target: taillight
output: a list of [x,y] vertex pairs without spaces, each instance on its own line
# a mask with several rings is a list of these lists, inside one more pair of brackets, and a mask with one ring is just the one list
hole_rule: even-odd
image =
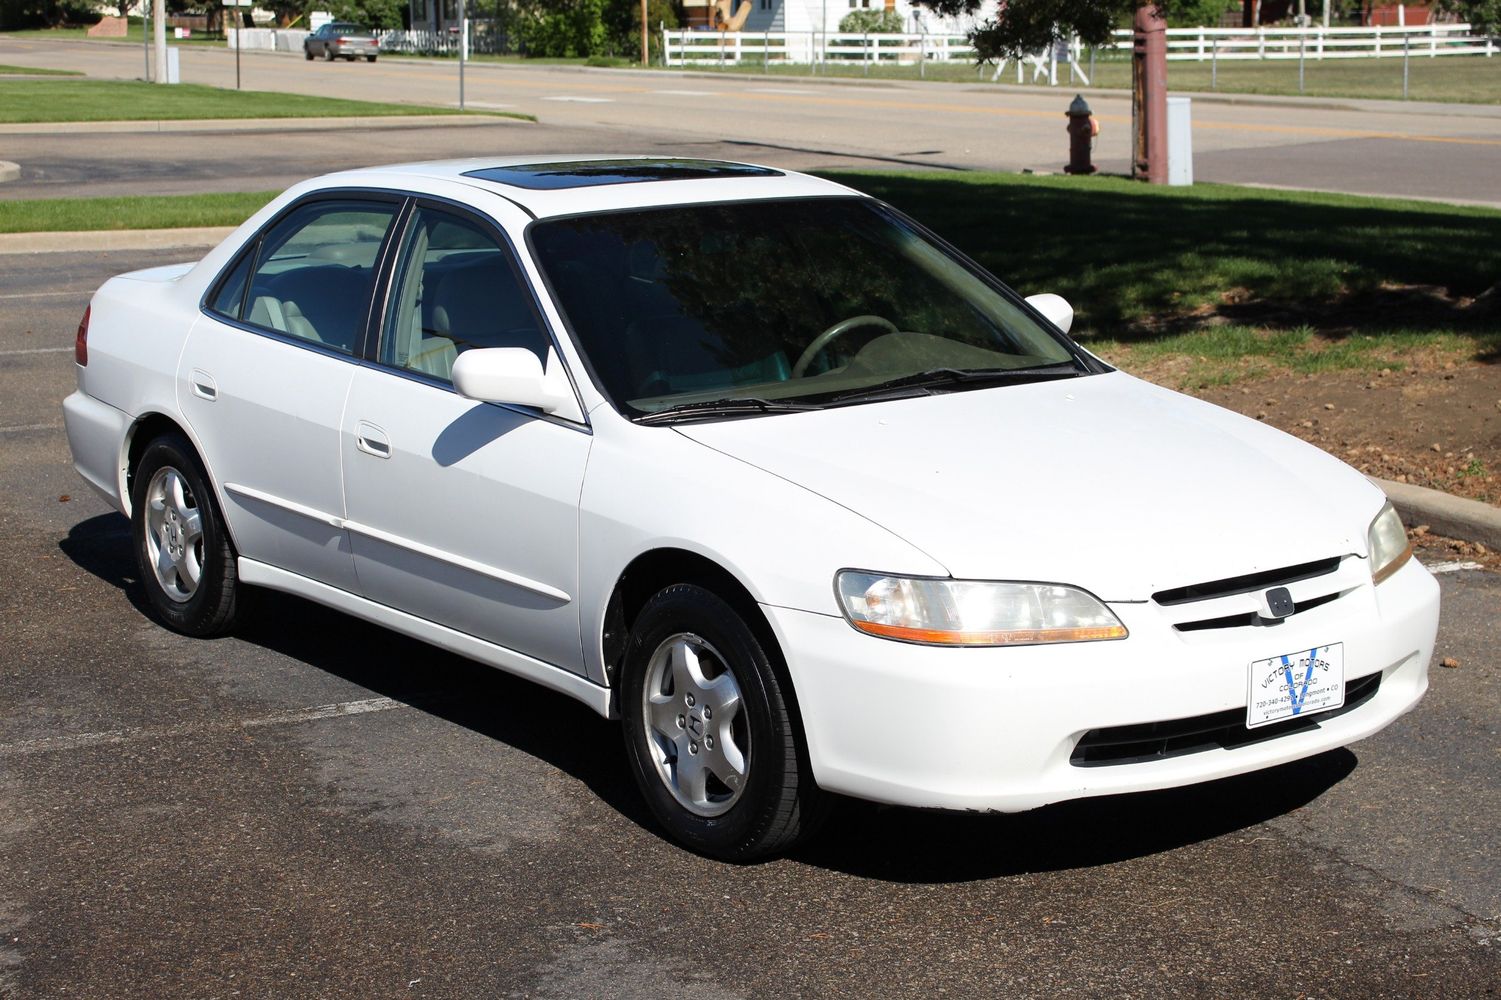
[[80,366],[86,366],[88,362],[87,341],[91,309],[91,306],[86,308],[77,329],[75,341],[75,363]]

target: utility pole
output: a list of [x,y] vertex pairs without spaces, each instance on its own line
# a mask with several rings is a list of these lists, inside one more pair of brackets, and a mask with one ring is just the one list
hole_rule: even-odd
[[1132,177],[1154,184],[1167,183],[1167,95],[1166,24],[1154,0],[1148,0],[1136,10],[1134,21],[1133,56],[1133,140]]
[[641,65],[646,68],[649,64],[648,27],[648,0],[641,0],[640,4],[641,26]]
[[156,64],[155,82],[164,84],[168,82],[167,65],[167,49],[165,29],[165,0],[153,0],[153,29]]

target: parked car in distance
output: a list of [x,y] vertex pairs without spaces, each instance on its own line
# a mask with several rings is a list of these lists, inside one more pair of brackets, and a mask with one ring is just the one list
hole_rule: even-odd
[[379,54],[379,41],[370,29],[355,23],[334,21],[325,24],[308,35],[304,40],[305,59],[310,60],[320,56],[330,61],[336,58],[344,58],[353,61],[362,58],[369,62],[375,62]]
[[294,185],[198,262],[115,276],[95,293],[76,334],[77,388],[63,408],[77,471],[130,521],[143,589],[161,622],[191,636],[232,629],[247,586],[291,592],[533,680],[621,721],[628,762],[655,817],[684,845],[741,861],[781,852],[814,826],[829,792],[911,807],[1016,812],[1063,800],[1178,786],[1265,768],[1355,742],[1387,726],[1423,696],[1438,620],[1438,591],[1382,492],[1352,468],[1279,430],[1118,372],[1067,337],[1073,310],[1056,294],[1022,298],[943,240],[889,206],[831,181],[741,163],[637,157],[521,157],[399,165],[337,173]]

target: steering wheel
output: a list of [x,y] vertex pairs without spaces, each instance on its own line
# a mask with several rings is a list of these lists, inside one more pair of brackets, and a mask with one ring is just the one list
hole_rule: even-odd
[[818,334],[798,358],[792,369],[790,378],[801,378],[812,361],[830,342],[850,329],[870,325],[883,327],[893,333],[899,332],[898,328],[888,320],[880,316],[868,314],[863,314],[846,318],[833,324]]

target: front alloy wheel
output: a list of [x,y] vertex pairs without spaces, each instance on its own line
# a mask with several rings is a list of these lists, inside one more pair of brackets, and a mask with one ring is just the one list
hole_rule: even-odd
[[734,806],[744,790],[750,755],[750,739],[739,686],[718,650],[697,635],[680,632],[663,640],[649,662],[642,700],[643,720],[657,774],[679,805],[700,817],[720,816]]
[[784,851],[816,825],[822,803],[803,752],[790,680],[773,641],[764,627],[759,634],[736,609],[718,595],[698,585],[680,584],[665,588],[648,601],[634,622],[622,669],[620,693],[626,749],[639,787],[657,819],[676,840],[703,854],[731,861],[750,861]]

